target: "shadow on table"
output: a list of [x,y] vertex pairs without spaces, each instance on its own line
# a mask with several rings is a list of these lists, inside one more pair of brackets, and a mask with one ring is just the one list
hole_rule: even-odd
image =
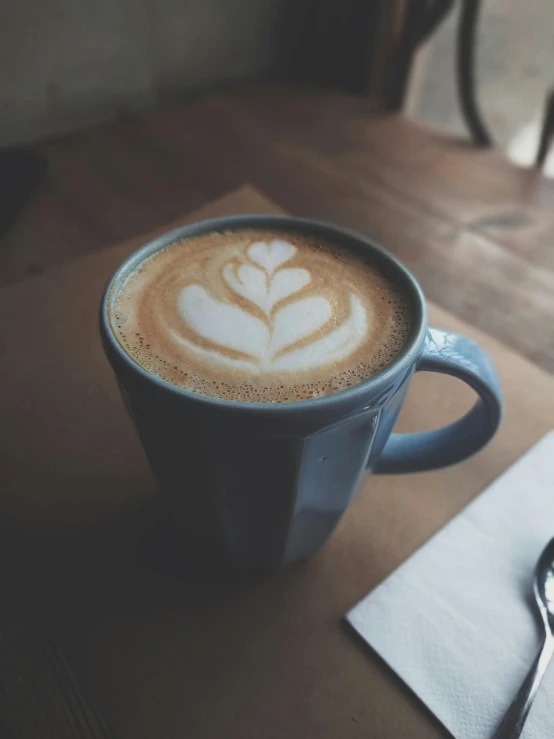
[[[51,512],[46,516],[34,516],[32,520],[0,521],[0,546],[5,597],[9,595],[13,607],[31,611],[53,623],[85,624],[105,617],[107,608],[113,613],[139,615],[143,609],[171,607],[171,602],[184,612],[212,609],[255,587],[265,579],[259,576],[240,576],[227,565],[215,542],[183,532],[173,520],[158,494],[150,499],[128,504],[111,516],[87,522],[63,521],[66,512],[60,510],[59,520],[54,521]],[[105,501],[107,481],[97,480],[98,489]],[[87,480],[86,498],[91,499],[90,480]],[[71,486],[66,478],[64,498]],[[79,481],[74,481],[75,490],[79,490]]]

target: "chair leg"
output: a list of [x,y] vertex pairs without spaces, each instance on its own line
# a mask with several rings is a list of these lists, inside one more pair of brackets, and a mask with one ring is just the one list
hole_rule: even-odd
[[547,94],[542,128],[535,163],[535,165],[538,169],[543,167],[551,145],[554,138],[554,86]]
[[481,115],[477,101],[475,79],[475,55],[476,33],[479,14],[481,7],[481,0],[463,0],[458,31],[457,48],[457,76],[459,101],[461,112],[470,131],[476,145],[485,147],[493,145],[491,136]]

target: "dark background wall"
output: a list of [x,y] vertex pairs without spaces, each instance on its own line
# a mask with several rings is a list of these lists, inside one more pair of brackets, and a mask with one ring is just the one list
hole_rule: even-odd
[[295,82],[308,82],[350,89],[362,89],[367,79],[376,7],[388,0],[183,0],[24,0],[4,3],[0,13],[0,145],[30,140],[105,120],[118,115],[180,97],[196,89],[233,80],[271,78]]
[[1,3],[0,16],[0,145],[25,140],[105,120],[124,111],[153,105],[189,90],[227,80],[257,76],[271,63],[273,33],[278,22],[281,0],[23,0]]

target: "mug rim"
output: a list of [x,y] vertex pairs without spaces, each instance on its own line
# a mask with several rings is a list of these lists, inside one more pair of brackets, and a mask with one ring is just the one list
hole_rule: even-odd
[[[107,346],[130,371],[141,379],[182,398],[214,408],[264,413],[303,412],[309,409],[323,411],[341,402],[365,401],[372,390],[389,383],[397,374],[408,370],[415,362],[425,339],[427,327],[427,308],[423,291],[414,276],[395,256],[369,238],[354,230],[337,226],[324,221],[284,215],[246,215],[220,217],[193,222],[164,233],[146,242],[123,260],[109,280],[102,297],[100,311],[100,330],[105,349],[111,362]],[[301,234],[316,235],[349,250],[370,251],[378,256],[378,261],[384,262],[408,289],[413,311],[410,337],[395,359],[381,370],[365,380],[350,387],[320,397],[279,403],[229,400],[197,393],[178,386],[146,370],[124,350],[114,333],[109,316],[110,310],[122,284],[141,262],[156,252],[184,238],[189,238],[220,230],[238,230],[243,228],[276,229],[295,231]]]

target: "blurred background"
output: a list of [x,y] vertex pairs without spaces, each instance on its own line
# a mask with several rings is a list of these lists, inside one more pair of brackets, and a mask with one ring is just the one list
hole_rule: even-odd
[[5,144],[24,141],[92,124],[180,97],[188,91],[226,81],[257,77],[270,66],[273,54],[272,41],[282,3],[278,0],[99,0],[93,3],[82,0],[22,0],[20,4],[4,3],[0,28],[0,111],[0,141]]
[[[476,32],[476,57],[475,62],[479,96],[483,113],[498,143],[517,164],[528,165],[532,163],[538,143],[546,92],[554,83],[554,4],[549,0],[484,0]],[[458,104],[456,87],[454,83],[456,38],[462,3],[457,2],[435,34],[421,51],[414,63],[406,106],[406,113],[413,118],[463,136],[468,132]],[[554,151],[545,162],[544,173],[554,178]]]
[[554,225],[554,4],[549,0],[249,0],[58,0],[25,0],[4,4],[0,13],[0,286],[6,286],[86,254],[163,227],[195,209],[240,187],[253,186],[290,213],[327,220],[361,231],[387,247],[411,267],[431,300],[492,334],[547,369],[554,369],[554,336],[545,328],[554,314],[554,253],[551,242]]
[[[98,0],[92,4],[83,0],[24,0],[4,5],[0,30],[0,145],[20,143],[85,126],[176,99],[204,87],[246,79],[285,79],[295,82],[310,82],[374,96],[378,102],[394,76],[408,76],[404,102],[407,115],[459,135],[468,133],[458,105],[455,71],[456,37],[464,0],[448,3],[441,0],[343,0],[341,4],[328,0]],[[554,10],[551,0],[484,0],[476,27],[475,74],[483,114],[496,140],[518,163],[529,164],[537,147],[546,91],[554,81]],[[418,43],[418,29],[425,25],[424,16],[438,13],[440,21],[428,33],[423,44]],[[545,171],[554,174],[554,161],[551,157]]]

